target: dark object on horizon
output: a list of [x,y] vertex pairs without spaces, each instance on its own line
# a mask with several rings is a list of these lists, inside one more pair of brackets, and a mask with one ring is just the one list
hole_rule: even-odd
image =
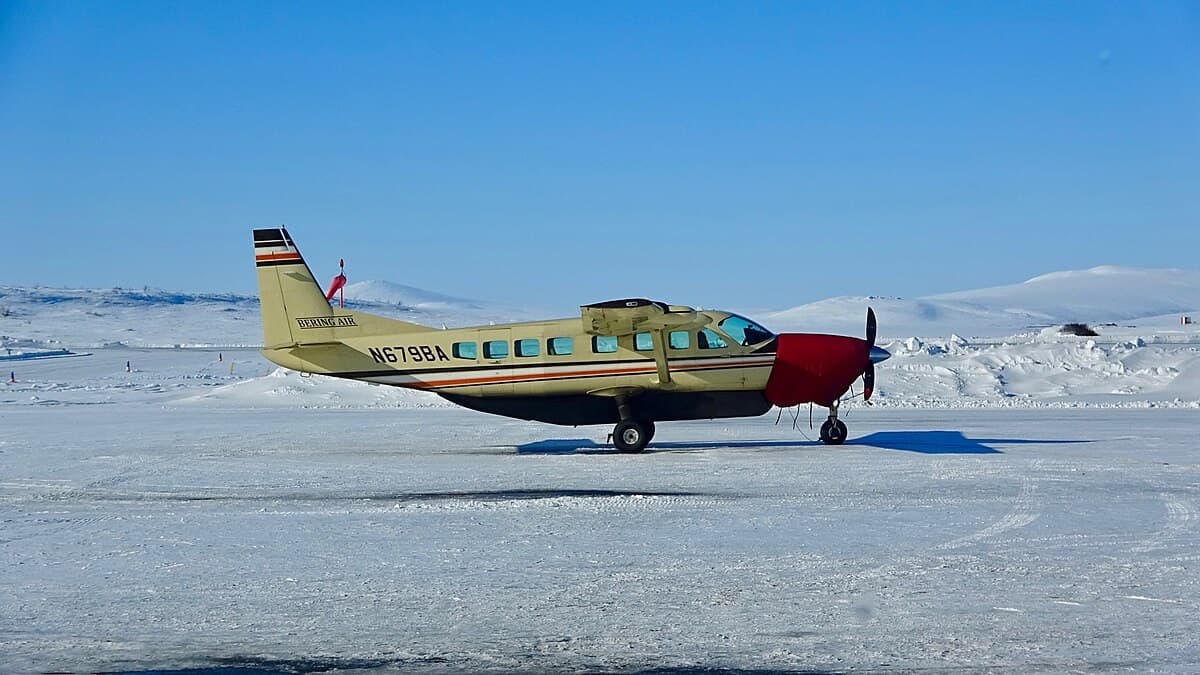
[[1086,337],[1095,337],[1099,335],[1096,331],[1086,324],[1082,323],[1065,323],[1060,330],[1060,333]]

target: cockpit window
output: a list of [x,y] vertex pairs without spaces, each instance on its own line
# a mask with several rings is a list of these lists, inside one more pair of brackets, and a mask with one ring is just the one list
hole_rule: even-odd
[[736,342],[743,346],[753,345],[767,340],[773,337],[772,333],[768,330],[743,317],[736,315],[731,315],[719,322],[718,326]]

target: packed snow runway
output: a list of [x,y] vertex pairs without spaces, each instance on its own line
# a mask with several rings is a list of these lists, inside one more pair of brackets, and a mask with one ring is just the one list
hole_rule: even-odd
[[607,428],[572,429],[512,421],[452,408],[306,409],[170,402],[133,390],[107,405],[9,405],[0,409],[0,672],[215,668],[283,672],[337,668],[433,671],[558,671],[716,668],[833,671],[1196,671],[1200,664],[1196,619],[1200,602],[1200,470],[1195,409],[852,410],[849,445],[831,448],[805,440],[789,417],[663,424],[645,456],[616,455],[604,444]]

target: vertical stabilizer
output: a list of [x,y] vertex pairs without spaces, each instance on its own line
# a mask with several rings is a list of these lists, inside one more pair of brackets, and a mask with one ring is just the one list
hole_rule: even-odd
[[426,326],[342,308],[335,310],[330,304],[286,229],[279,228],[253,230],[254,246],[264,338],[264,353],[307,345],[325,345],[342,340],[367,336],[431,331]]
[[253,234],[265,347],[269,348],[334,339],[330,321],[335,316],[320,287],[285,228],[255,229]]

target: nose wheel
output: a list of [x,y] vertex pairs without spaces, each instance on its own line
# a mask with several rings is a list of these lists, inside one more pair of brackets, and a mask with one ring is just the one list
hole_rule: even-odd
[[823,423],[820,430],[820,440],[826,444],[831,445],[838,445],[843,444],[847,436],[847,427],[842,421],[832,418],[830,418]]
[[848,431],[846,425],[838,419],[838,405],[836,402],[830,409],[830,413],[828,418],[822,425],[820,429],[820,440],[827,445],[842,445],[846,439]]

